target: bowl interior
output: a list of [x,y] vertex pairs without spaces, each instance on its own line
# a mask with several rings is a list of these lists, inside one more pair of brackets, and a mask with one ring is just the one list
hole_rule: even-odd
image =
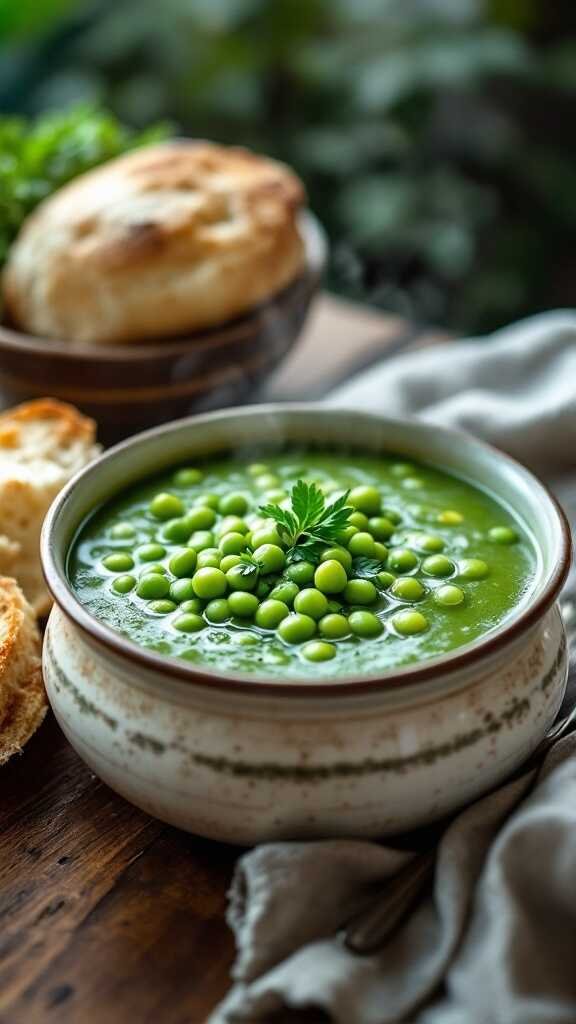
[[[370,414],[311,405],[249,407],[193,417],[142,433],[108,451],[100,460],[80,473],[57,498],[46,519],[42,540],[42,564],[54,598],[81,628],[125,653],[130,650],[153,668],[167,670],[167,658],[139,648],[90,616],[77,601],[66,577],[66,554],[79,527],[94,508],[138,481],[176,463],[225,452],[254,453],[268,447],[279,448],[291,444],[333,447],[378,453],[391,452],[430,463],[454,473],[495,496],[533,537],[539,567],[532,588],[504,622],[480,639],[439,657],[373,677],[388,683],[422,679],[439,667],[457,667],[481,652],[488,652],[523,626],[529,628],[554,601],[569,569],[570,537],[564,516],[543,485],[524,467],[489,446],[465,434],[420,423],[393,420]],[[170,673],[198,682],[199,668],[170,658]],[[201,677],[239,680],[239,675],[201,670]],[[256,689],[266,686],[265,681],[242,677]],[[337,688],[352,682],[344,676],[333,684]],[[271,685],[294,689],[294,682]],[[307,683],[326,690],[326,683]]]

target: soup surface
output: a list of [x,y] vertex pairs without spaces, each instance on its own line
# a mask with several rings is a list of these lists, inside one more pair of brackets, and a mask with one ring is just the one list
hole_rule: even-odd
[[473,641],[501,623],[528,593],[536,572],[536,550],[524,527],[490,495],[437,468],[395,457],[294,450],[247,462],[228,457],[181,467],[136,485],[99,509],[83,524],[69,554],[69,578],[79,600],[97,618],[142,647],[222,671],[236,671],[277,679],[372,674],[427,659]]

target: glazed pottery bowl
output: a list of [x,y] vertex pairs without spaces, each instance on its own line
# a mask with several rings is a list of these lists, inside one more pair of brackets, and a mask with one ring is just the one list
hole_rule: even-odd
[[72,346],[66,342],[31,336],[6,326],[0,326],[0,386],[5,406],[46,395],[74,404],[98,421],[100,438],[107,444],[140,430],[193,412],[240,403],[277,367],[299,336],[313,298],[318,291],[326,257],[325,237],[317,220],[309,212],[302,216],[301,229],[306,251],[305,270],[286,288],[244,316],[219,327],[186,336],[139,344],[111,346]]
[[[221,840],[246,844],[279,838],[387,835],[416,827],[446,814],[496,785],[532,752],[556,716],[565,688],[567,666],[565,637],[556,601],[569,565],[570,539],[564,516],[543,486],[525,468],[469,436],[424,424],[393,421],[374,415],[330,409],[317,405],[252,407],[197,416],[151,430],[117,446],[74,479],[56,501],[47,517],[42,540],[43,568],[55,602],[46,633],[43,664],[48,695],[61,726],[78,753],[105,782],[146,811],[184,829]],[[92,617],[78,602],[66,579],[66,559],[70,544],[86,515],[97,505],[164,467],[203,456],[239,452],[251,455],[289,442],[395,454],[431,462],[491,491],[519,517],[533,537],[538,556],[537,575],[531,590],[503,623],[478,640],[442,656],[391,672],[325,680],[279,681],[214,671],[141,649]]]

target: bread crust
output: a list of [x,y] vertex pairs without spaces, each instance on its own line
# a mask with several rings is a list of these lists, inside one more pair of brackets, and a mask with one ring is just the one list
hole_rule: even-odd
[[40,637],[32,609],[14,579],[0,576],[0,765],[4,764],[11,756],[19,751],[42,722],[47,710],[47,702],[41,674]]
[[94,421],[84,416],[72,406],[47,398],[25,403],[0,415],[0,573],[17,578],[36,615],[43,616],[50,610],[51,602],[42,574],[39,555],[40,532],[45,515],[52,501],[71,477],[99,454],[100,448],[95,441],[96,427]]
[[202,141],[184,140],[142,148],[79,177],[41,204],[24,224],[12,248],[3,277],[4,300],[13,323],[32,333],[80,344],[130,343],[181,334],[219,325],[246,312],[290,283],[304,267],[304,249],[297,220],[305,198],[300,180],[285,166],[240,148],[229,148]]

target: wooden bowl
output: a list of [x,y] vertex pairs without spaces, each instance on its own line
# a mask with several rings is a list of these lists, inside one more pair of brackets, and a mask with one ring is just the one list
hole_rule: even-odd
[[3,407],[46,395],[72,403],[98,422],[100,438],[107,444],[143,429],[195,412],[242,403],[265,377],[281,362],[298,337],[320,282],[326,256],[325,236],[317,220],[307,211],[300,222],[306,250],[305,269],[289,286],[243,316],[218,327],[175,338],[132,345],[75,347],[65,342],[29,335],[5,325],[0,327],[0,390]]

